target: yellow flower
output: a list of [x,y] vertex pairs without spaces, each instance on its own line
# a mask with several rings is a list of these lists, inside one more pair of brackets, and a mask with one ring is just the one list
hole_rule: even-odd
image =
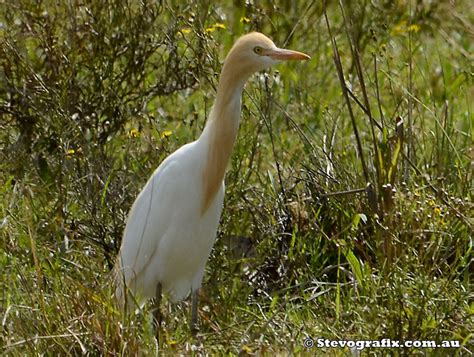
[[243,345],[241,348],[241,354],[243,351],[244,356],[246,354],[251,354],[253,353],[252,349],[248,346],[247,345]]
[[213,32],[217,29],[226,29],[226,26],[224,24],[220,23],[216,23],[210,27],[206,28],[205,31],[209,33]]
[[82,151],[80,147],[79,148],[73,149],[71,148],[66,150],[66,158],[71,158],[75,155],[80,154]]
[[140,133],[137,128],[136,130],[135,128],[133,129],[131,129],[128,134],[130,138],[136,138],[140,136]]
[[416,24],[413,24],[408,27],[408,32],[414,32],[416,33],[420,31],[420,26]]
[[161,138],[166,138],[172,135],[172,131],[170,130],[166,130],[161,133]]
[[437,215],[440,215],[441,213],[441,209],[439,207],[435,207],[434,209],[434,213]]
[[248,18],[244,16],[240,18],[240,22],[243,23],[249,23],[251,20]]
[[393,36],[394,35],[400,35],[406,32],[406,28],[407,22],[406,20],[401,20],[400,23],[394,26],[391,32]]
[[226,26],[224,24],[220,23],[217,23],[212,26],[217,29],[219,28],[220,29],[226,29]]
[[191,29],[187,27],[180,29],[178,32],[179,35],[185,35],[191,33]]

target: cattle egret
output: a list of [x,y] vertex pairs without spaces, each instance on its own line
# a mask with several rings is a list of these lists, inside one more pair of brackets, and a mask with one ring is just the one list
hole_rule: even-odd
[[121,246],[116,263],[116,297],[122,307],[142,306],[148,299],[156,297],[157,307],[155,318],[161,323],[159,308],[162,293],[169,293],[173,301],[180,301],[192,292],[191,330],[195,331],[197,320],[197,294],[202,282],[205,265],[215,240],[224,198],[224,177],[238,131],[241,108],[241,98],[244,86],[252,74],[285,60],[303,60],[311,58],[303,53],[276,47],[272,41],[261,33],[253,32],[240,37],[230,51],[224,63],[217,90],[215,102],[208,121],[201,135],[196,141],[184,145],[165,159],[152,175],[136,199],[128,216]]

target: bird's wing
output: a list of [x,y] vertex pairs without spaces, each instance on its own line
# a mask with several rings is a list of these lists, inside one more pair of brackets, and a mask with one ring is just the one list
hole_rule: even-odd
[[191,147],[189,143],[171,155],[158,167],[136,199],[128,216],[120,251],[120,266],[122,282],[126,283],[128,289],[135,293],[143,293],[142,280],[147,267],[153,258],[160,243],[175,215],[179,203],[177,198],[183,195],[182,188],[187,185],[184,181],[188,180],[183,171],[193,170],[187,167],[192,160],[188,158]]

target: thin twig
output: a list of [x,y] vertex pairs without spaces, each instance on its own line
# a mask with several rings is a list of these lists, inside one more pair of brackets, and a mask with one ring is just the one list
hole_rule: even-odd
[[4,346],[4,350],[6,351],[12,348],[12,347],[16,347],[27,343],[39,341],[37,340],[43,340],[59,338],[74,338],[78,336],[84,336],[92,334],[89,332],[83,332],[85,333],[65,334],[55,335],[39,336],[35,336],[31,338],[24,339]]
[[[348,25],[351,21],[346,18],[344,7],[342,1],[340,0],[339,3],[342,15],[343,15],[345,30],[346,28],[346,34],[349,41],[349,46],[351,50],[352,56],[355,62],[355,66],[360,86],[363,96],[367,116],[369,117],[369,121],[370,125],[375,158],[377,179],[379,186],[382,184],[381,169],[381,162],[379,154],[378,142],[376,138],[375,133],[374,127],[375,121],[372,115],[369,101],[366,88],[365,81],[361,64],[360,58],[360,54],[358,49],[357,44],[352,35],[353,33],[352,29],[349,29]],[[377,122],[377,126],[380,127]]]
[[332,192],[323,194],[322,196],[324,197],[339,196],[353,194],[364,192],[366,191],[366,188],[356,188],[358,189],[353,189],[344,191]]
[[330,37],[331,39],[333,51],[333,57],[336,67],[343,94],[347,105],[353,128],[356,139],[358,154],[359,154],[363,170],[364,177],[366,182],[370,182],[370,178],[368,169],[366,165],[361,142],[357,126],[351,104],[347,89],[345,82],[343,70],[337,45],[330,26],[326,10],[324,10],[324,15]]

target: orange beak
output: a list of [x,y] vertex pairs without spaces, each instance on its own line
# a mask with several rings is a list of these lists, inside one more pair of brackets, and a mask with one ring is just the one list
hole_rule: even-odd
[[275,60],[306,60],[311,58],[310,56],[304,53],[296,51],[285,49],[275,48],[277,49],[268,50],[266,54],[268,56]]

